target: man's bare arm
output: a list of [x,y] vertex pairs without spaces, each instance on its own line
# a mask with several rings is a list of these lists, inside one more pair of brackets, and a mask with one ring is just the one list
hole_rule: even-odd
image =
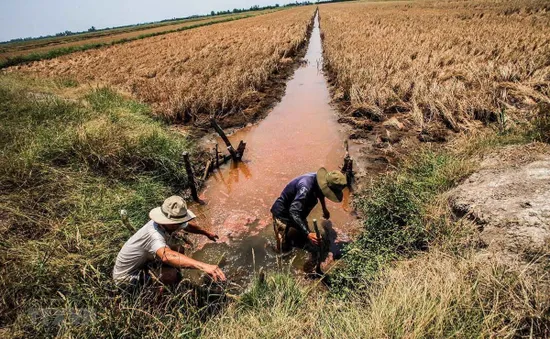
[[165,264],[178,268],[185,268],[198,269],[206,273],[212,277],[214,281],[225,281],[226,277],[219,267],[215,265],[210,265],[196,260],[182,254],[176,251],[171,250],[169,247],[164,247],[157,250],[156,254],[159,259]]
[[215,241],[219,238],[217,235],[207,231],[202,228],[193,222],[189,222],[184,230],[189,233],[203,235],[209,238],[210,240]]

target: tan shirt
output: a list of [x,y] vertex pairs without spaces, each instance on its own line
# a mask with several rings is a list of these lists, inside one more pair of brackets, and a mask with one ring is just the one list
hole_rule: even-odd
[[[113,279],[118,282],[127,281],[137,274],[145,267],[148,262],[152,262],[155,258],[156,252],[161,248],[169,246],[172,242],[171,236],[161,228],[158,224],[151,220],[133,235],[124,245],[118,254],[113,271]],[[184,229],[188,226],[185,222],[180,229]]]

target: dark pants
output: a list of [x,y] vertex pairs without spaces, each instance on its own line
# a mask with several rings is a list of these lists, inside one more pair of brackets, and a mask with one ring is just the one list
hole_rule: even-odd
[[320,246],[312,245],[306,235],[301,232],[289,221],[273,216],[273,225],[277,246],[277,250],[281,253],[290,251],[293,248],[300,248],[312,253],[316,253],[320,252],[323,254],[328,253],[330,244],[329,245],[328,239],[325,235],[326,231],[323,226],[319,230],[321,237],[320,242]]

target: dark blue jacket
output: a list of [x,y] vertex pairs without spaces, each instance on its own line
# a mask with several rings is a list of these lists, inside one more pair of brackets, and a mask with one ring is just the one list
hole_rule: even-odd
[[316,179],[316,173],[308,173],[292,180],[283,190],[280,197],[276,200],[271,209],[273,216],[281,220],[290,226],[295,227],[300,231],[306,235],[310,233],[307,221],[308,216],[317,203],[321,192]]

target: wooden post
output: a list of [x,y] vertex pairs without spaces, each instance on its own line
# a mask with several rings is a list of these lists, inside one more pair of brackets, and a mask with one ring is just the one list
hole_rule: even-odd
[[344,143],[344,145],[346,152],[344,159],[344,163],[341,169],[341,172],[345,175],[346,175],[347,182],[349,187],[351,187],[353,178],[353,158],[350,156],[349,151],[349,147],[347,139]]
[[345,175],[346,175],[348,186],[351,186],[351,182],[353,179],[353,158],[350,157],[348,153],[344,159],[344,163],[342,167],[341,172]]
[[353,158],[350,157],[348,163],[348,167],[346,173],[347,182],[349,187],[351,187],[353,179],[354,179],[353,164]]
[[201,200],[199,199],[197,190],[195,182],[192,168],[188,152],[183,152],[182,155],[184,162],[188,178],[189,185],[190,187],[193,200],[197,202],[201,202]]
[[212,161],[213,160],[209,160],[206,164],[206,165],[203,175],[201,179],[203,180],[201,181],[205,181],[207,177],[211,167]]
[[246,142],[245,142],[241,140],[237,148],[237,155],[239,159],[239,161],[243,157],[246,146]]
[[323,246],[321,235],[318,227],[317,220],[318,219],[313,219],[314,231],[315,229],[316,236],[319,243],[319,249],[317,253],[316,260],[316,273],[320,275],[324,275],[321,269],[321,261]]
[[281,254],[282,253],[281,248],[281,244],[282,242],[280,234],[278,229],[278,225],[275,219],[273,217],[273,224],[274,234],[276,242],[276,246],[277,254]]
[[216,155],[215,153],[216,168],[219,168],[220,164],[219,163],[219,146],[216,142],[215,151]]
[[231,144],[231,143],[225,134],[223,130],[217,123],[215,119],[211,119],[211,124],[212,126],[220,136],[226,145],[228,150],[232,157],[235,161],[238,161],[239,159],[236,152]]

